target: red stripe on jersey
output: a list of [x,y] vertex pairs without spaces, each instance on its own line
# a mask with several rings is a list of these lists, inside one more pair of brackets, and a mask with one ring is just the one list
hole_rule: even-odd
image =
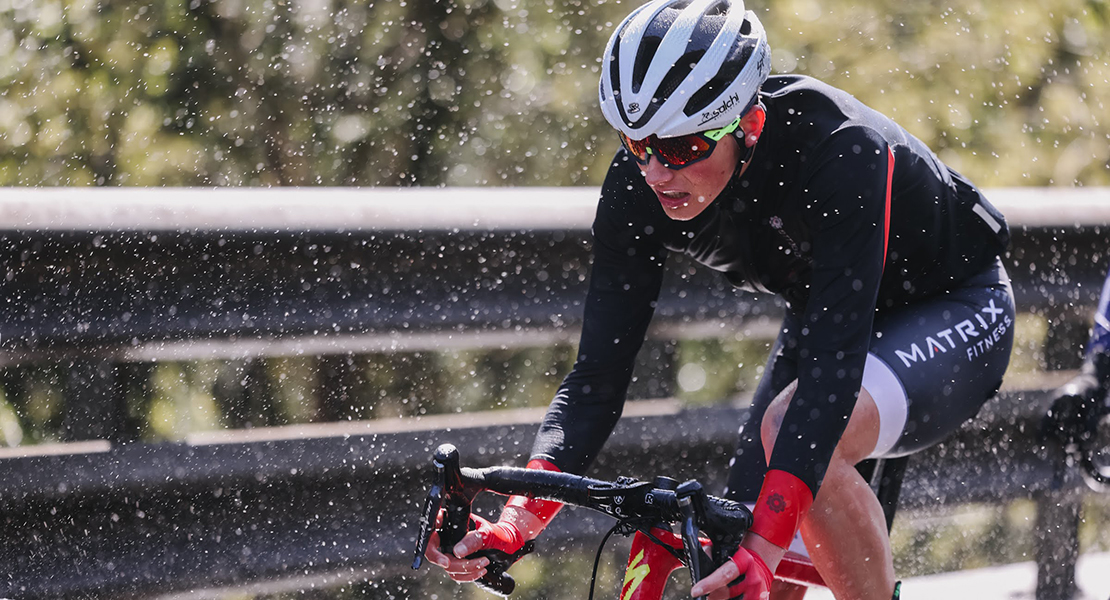
[[892,150],[888,145],[888,167],[885,205],[884,226],[884,248],[882,268],[884,271],[887,258],[888,245],[889,241],[891,200],[892,192],[892,186],[895,158]]

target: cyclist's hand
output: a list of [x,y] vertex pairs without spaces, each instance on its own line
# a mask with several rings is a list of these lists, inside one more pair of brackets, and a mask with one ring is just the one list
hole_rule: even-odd
[[726,600],[732,598],[746,600],[767,600],[770,596],[770,587],[773,580],[773,574],[760,555],[741,546],[732,558],[692,588],[691,597],[698,597],[708,595],[710,600]]
[[1049,411],[1041,423],[1042,433],[1054,438],[1063,446],[1081,443],[1090,437],[1089,424],[1091,417],[1097,414],[1097,398],[1099,391],[1098,381],[1091,372],[1084,372],[1059,389]]
[[[461,583],[475,581],[486,574],[486,567],[489,563],[489,559],[484,557],[473,559],[460,559],[452,554],[445,554],[439,551],[439,535],[438,531],[430,535],[429,544],[424,556],[428,561],[443,568],[452,579]],[[469,532],[460,543],[465,542],[472,537],[477,537],[474,532]]]
[[445,554],[439,550],[439,529],[442,519],[442,513],[437,520],[436,530],[430,538],[425,556],[431,562],[445,569],[450,577],[457,582],[472,582],[484,576],[490,561],[484,557],[468,559],[466,557],[480,550],[487,549],[499,550],[508,554],[514,554],[522,548],[525,541],[516,527],[509,523],[499,522],[492,523],[476,515],[470,515],[476,528],[468,532],[450,553]]

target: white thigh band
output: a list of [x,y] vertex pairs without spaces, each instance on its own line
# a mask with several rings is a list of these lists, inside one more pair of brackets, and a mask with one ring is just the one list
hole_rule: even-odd
[[892,450],[901,437],[906,424],[908,409],[908,400],[904,387],[896,375],[884,361],[868,352],[862,381],[862,385],[871,395],[877,405],[880,422],[879,436],[875,448],[870,457],[879,457]]

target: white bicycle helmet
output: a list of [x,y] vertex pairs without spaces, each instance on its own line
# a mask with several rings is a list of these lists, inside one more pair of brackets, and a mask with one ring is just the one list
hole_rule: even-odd
[[603,115],[613,127],[633,139],[643,139],[653,134],[664,139],[724,127],[744,113],[755,101],[758,91],[770,73],[770,52],[763,26],[752,11],[746,11],[742,0],[653,0],[632,12],[616,29],[609,41],[603,56],[599,94]]

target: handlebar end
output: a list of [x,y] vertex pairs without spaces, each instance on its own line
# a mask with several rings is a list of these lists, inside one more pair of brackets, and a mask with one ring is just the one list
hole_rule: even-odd
[[459,463],[459,451],[453,444],[445,443],[437,447],[433,455],[433,461],[439,466],[446,466],[452,463],[456,465]]
[[479,587],[489,592],[505,598],[511,595],[515,588],[515,579],[510,575],[503,572],[499,574],[490,573],[475,582]]

